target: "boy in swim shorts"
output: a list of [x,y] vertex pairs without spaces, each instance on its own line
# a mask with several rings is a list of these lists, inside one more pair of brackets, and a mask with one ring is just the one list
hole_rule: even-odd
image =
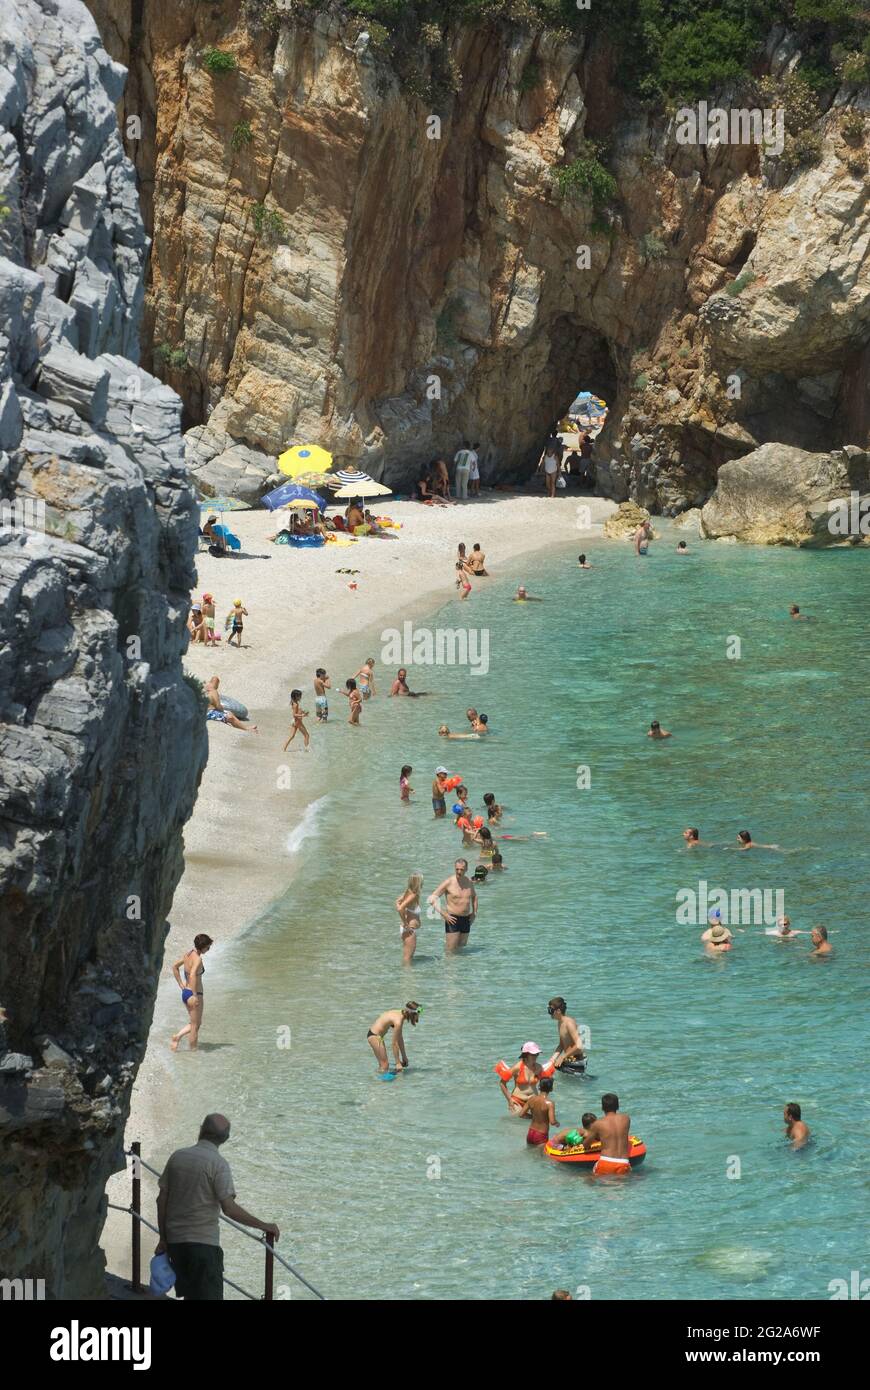
[[243,631],[243,617],[248,616],[248,611],[243,605],[241,599],[236,599],[230,612],[225,621],[225,628],[230,628],[227,645],[231,645],[235,637],[237,647],[241,648],[241,639]]
[[446,790],[445,783],[449,775],[447,769],[442,766],[435,769],[435,777],[432,784],[432,804],[435,818],[442,818],[446,816]]
[[547,1143],[551,1125],[557,1124],[554,1101],[550,1098],[554,1083],[552,1077],[543,1077],[539,1083],[539,1094],[532,1095],[524,1104],[520,1113],[529,1116],[531,1122],[526,1137],[526,1143],[531,1146],[542,1146]]
[[316,722],[327,723],[329,712],[327,690],[330,686],[330,680],[324,668],[317,668],[314,681],[315,698]]

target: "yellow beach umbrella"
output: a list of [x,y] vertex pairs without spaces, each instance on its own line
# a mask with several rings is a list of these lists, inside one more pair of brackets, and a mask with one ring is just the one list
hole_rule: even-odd
[[279,470],[292,478],[301,473],[312,471],[326,472],[331,468],[333,460],[332,455],[324,449],[315,445],[299,445],[285,450],[277,459]]

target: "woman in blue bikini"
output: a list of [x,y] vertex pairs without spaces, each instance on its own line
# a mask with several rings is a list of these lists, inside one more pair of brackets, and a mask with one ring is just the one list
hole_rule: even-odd
[[[193,948],[175,962],[172,967],[174,977],[182,992],[182,1001],[186,1006],[190,1020],[187,1026],[172,1036],[170,1043],[171,1050],[176,1051],[182,1037],[189,1034],[189,1049],[196,1050],[198,1043],[198,1035],[202,1020],[203,1004],[202,976],[204,972],[203,956],[207,953],[213,943],[212,938],[205,934],[195,935]],[[180,967],[184,967],[185,981],[181,980]]]

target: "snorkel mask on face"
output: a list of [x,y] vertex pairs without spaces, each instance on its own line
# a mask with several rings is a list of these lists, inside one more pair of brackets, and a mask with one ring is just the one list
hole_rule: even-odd
[[419,1021],[419,1018],[423,1011],[423,1007],[413,1001],[405,1004],[405,1011],[409,1016],[409,1021],[415,1024]]

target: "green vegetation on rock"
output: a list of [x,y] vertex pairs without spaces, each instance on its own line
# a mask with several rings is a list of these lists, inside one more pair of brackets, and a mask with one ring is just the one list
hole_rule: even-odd
[[234,152],[237,152],[252,142],[253,134],[249,121],[240,121],[234,127],[231,138],[231,147]]
[[725,289],[725,293],[730,297],[736,297],[749,285],[757,278],[754,271],[747,269],[740,273]]
[[204,68],[213,74],[223,73],[235,70],[237,66],[236,58],[232,54],[216,48],[205,49],[202,60]]
[[286,236],[286,228],[283,218],[276,210],[267,208],[264,204],[258,203],[253,205],[252,218],[255,232],[257,236],[266,241],[279,240]]
[[617,183],[615,178],[604,166],[600,159],[601,147],[591,141],[585,141],[579,155],[570,162],[555,169],[555,178],[561,197],[585,196],[590,198],[594,208],[601,209],[613,201],[617,192]]

